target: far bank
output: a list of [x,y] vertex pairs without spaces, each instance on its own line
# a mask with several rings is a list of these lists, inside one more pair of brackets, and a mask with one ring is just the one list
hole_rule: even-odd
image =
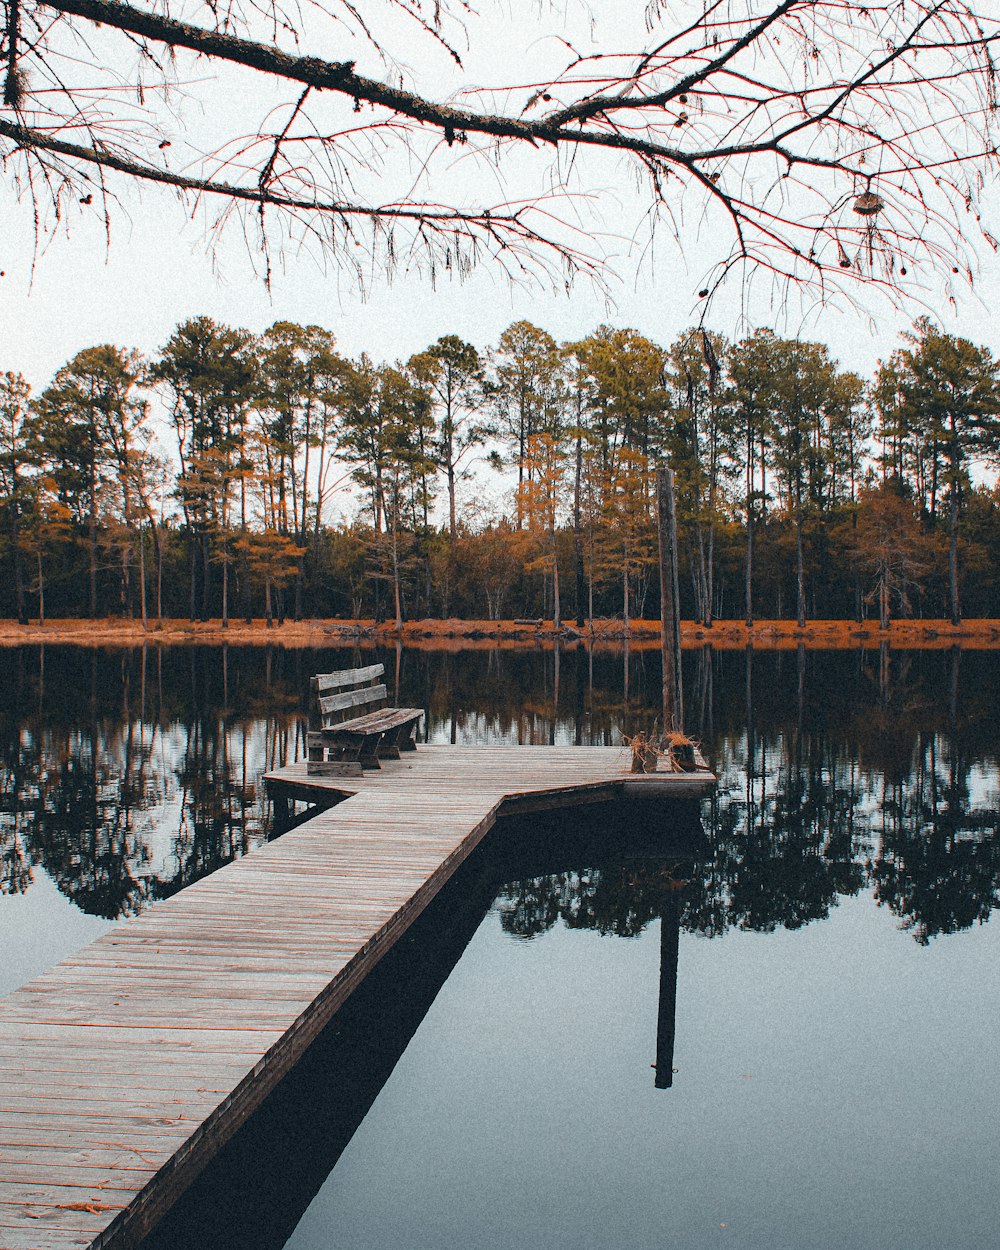
[[[462,650],[503,646],[576,646],[658,648],[660,631],[659,621],[602,619],[576,626],[573,622],[556,628],[551,620],[424,620],[405,622],[399,632],[393,623],[368,620],[320,619],[274,623],[269,629],[264,620],[231,620],[226,629],[219,620],[193,622],[183,619],[150,620],[145,629],[138,620],[107,617],[95,619],[56,619],[19,625],[15,620],[0,621],[0,646],[51,644],[89,646],[194,645],[277,645],[288,648],[363,647],[401,642],[404,646],[440,650]],[[956,645],[981,649],[1000,649],[1000,619],[977,618],[954,625],[944,620],[898,620],[882,631],[877,621],[815,620],[800,628],[794,620],[760,620],[749,626],[743,621],[716,621],[709,627],[694,621],[682,621],[682,645],[686,648],[709,646],[723,650],[751,646],[767,649],[805,647],[812,649],[846,649],[875,647],[883,643],[902,649],[938,648]]]

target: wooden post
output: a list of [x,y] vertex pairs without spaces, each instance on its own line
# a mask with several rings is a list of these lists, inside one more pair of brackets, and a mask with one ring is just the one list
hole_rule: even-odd
[[683,698],[681,684],[680,630],[677,555],[676,519],[672,470],[660,466],[656,475],[661,605],[661,643],[663,678],[663,730],[682,732],[683,718]]
[[285,832],[290,822],[291,814],[291,808],[290,801],[285,791],[275,786],[270,792],[273,808],[273,817],[272,834],[279,834]]

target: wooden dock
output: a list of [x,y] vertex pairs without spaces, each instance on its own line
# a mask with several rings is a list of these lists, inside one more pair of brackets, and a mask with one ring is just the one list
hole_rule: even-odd
[[711,773],[630,775],[624,753],[617,748],[424,746],[362,778],[311,778],[301,764],[279,770],[266,779],[277,799],[335,803],[282,837],[219,870],[102,937],[0,1002],[0,1250],[59,1250],[63,1247],[131,1247],[147,1233],[293,1065],[365,975],[414,920],[502,814],[641,796],[694,798],[712,788]]

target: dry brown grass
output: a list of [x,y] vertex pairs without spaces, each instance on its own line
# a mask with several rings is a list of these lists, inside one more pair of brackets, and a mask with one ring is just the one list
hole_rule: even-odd
[[[267,629],[264,621],[232,622],[226,631],[219,621],[195,622],[174,619],[152,622],[145,632],[138,621],[108,617],[95,620],[48,620],[44,626],[0,620],[0,647],[43,642],[105,647],[148,644],[259,645],[270,643],[289,648],[390,644],[397,639],[393,624],[329,619],[286,623]],[[717,621],[710,629],[689,621],[682,624],[682,643],[687,648],[708,645],[722,649],[745,648],[749,643],[761,648],[846,649],[875,646],[884,641],[897,648],[944,648],[957,644],[970,648],[1000,649],[1000,619],[972,619],[957,627],[941,620],[893,621],[888,631],[880,631],[877,622],[813,621],[800,630],[794,621],[760,620],[749,630],[742,621]],[[620,620],[598,620],[578,631],[571,624],[558,636],[548,621],[539,626],[517,625],[512,621],[473,621],[453,619],[405,622],[400,638],[404,645],[432,650],[492,649],[499,643],[515,647],[553,646],[557,636],[567,645],[589,642],[598,647],[621,647],[627,634]],[[631,621],[627,636],[630,648],[647,649],[659,648],[659,621]]]

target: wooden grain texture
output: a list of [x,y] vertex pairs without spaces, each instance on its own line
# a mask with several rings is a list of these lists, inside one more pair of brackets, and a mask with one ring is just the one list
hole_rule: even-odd
[[384,665],[380,663],[374,665],[358,668],[341,670],[326,674],[319,674],[311,678],[310,684],[311,692],[315,695],[324,693],[328,691],[354,687],[360,684],[374,682],[384,674]]
[[712,786],[711,774],[629,776],[625,754],[617,748],[423,746],[363,777],[308,777],[305,762],[278,770],[266,779],[272,793],[332,805],[284,836],[204,878],[98,939],[0,1002],[0,1250],[61,1250],[65,1247],[126,1248],[144,1236],[293,1065],[356,986],[426,906],[503,813],[619,799],[628,790],[686,797]]
[[325,716],[338,711],[342,711],[369,703],[381,701],[386,698],[387,692],[385,685],[378,685],[319,697],[317,701],[320,712]]

